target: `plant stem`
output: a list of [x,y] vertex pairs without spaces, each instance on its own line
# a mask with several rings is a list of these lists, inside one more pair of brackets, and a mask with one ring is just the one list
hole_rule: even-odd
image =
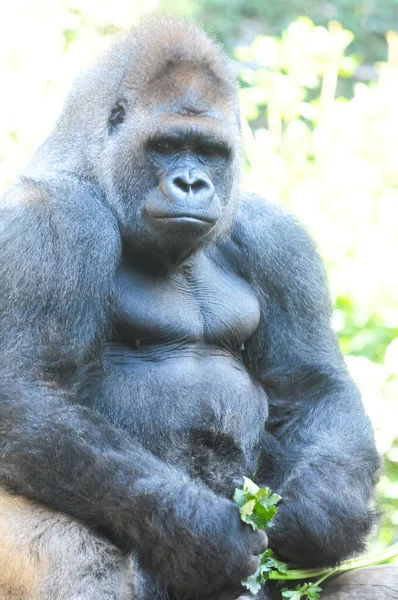
[[337,570],[339,569],[335,568],[333,569],[332,569],[327,573],[321,577],[316,581],[314,585],[318,586],[326,579],[337,572]]
[[336,567],[304,570],[298,569],[289,569],[287,573],[284,574],[277,571],[271,571],[269,574],[269,579],[278,580],[291,580],[310,579],[316,577],[322,577],[322,581],[334,573],[343,572],[360,568],[362,568],[390,560],[398,556],[398,542],[374,555],[363,556],[342,562]]

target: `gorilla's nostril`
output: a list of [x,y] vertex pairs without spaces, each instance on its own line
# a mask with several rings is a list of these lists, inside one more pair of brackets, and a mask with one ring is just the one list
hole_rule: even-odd
[[177,188],[185,193],[189,193],[190,191],[197,192],[208,187],[208,183],[203,179],[199,178],[189,181],[183,177],[179,176],[173,179],[173,183]]
[[214,187],[211,181],[206,175],[201,172],[196,172],[185,170],[171,173],[163,180],[162,189],[169,200],[179,203],[187,201],[195,203],[199,205],[209,204],[212,200],[214,196]]
[[204,188],[208,187],[208,185],[206,181],[202,179],[196,179],[191,185],[191,189],[194,191],[198,191]]
[[191,186],[181,177],[177,177],[173,179],[173,184],[178,188],[185,193],[189,193]]

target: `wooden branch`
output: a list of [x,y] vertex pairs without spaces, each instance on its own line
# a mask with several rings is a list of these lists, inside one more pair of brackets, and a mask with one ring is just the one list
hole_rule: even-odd
[[398,600],[398,564],[390,564],[386,565],[380,565],[352,571],[334,576],[322,584],[323,591],[321,595],[321,600]]

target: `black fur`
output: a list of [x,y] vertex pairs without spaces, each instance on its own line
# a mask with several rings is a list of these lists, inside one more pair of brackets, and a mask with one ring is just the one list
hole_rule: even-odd
[[[240,522],[238,510],[230,498],[245,474],[284,496],[274,527],[269,533],[271,547],[284,559],[307,566],[331,565],[362,550],[374,520],[370,504],[379,466],[371,429],[355,386],[347,372],[330,325],[330,303],[322,265],[310,239],[294,219],[279,208],[237,189],[241,146],[235,83],[223,54],[200,31],[183,22],[168,19],[153,22],[119,40],[73,88],[60,121],[24,174],[2,200],[0,224],[1,337],[0,482],[9,490],[81,520],[125,551],[137,551],[143,567],[168,587],[171,597],[219,598],[239,592],[239,582],[256,568],[255,556],[264,546],[264,538]],[[179,142],[164,146],[164,138],[178,135]],[[184,208],[191,219],[177,220]],[[181,199],[190,188],[186,210]]]

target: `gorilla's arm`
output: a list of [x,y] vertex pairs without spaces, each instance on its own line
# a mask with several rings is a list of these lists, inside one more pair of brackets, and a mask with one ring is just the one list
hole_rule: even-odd
[[[97,528],[104,526],[117,544],[132,543],[127,524],[117,523],[120,505],[127,502],[129,481],[142,470],[145,457],[137,461],[133,455],[134,449],[125,437],[91,411],[77,405],[72,380],[77,379],[106,325],[106,313],[111,291],[112,274],[118,255],[117,228],[91,189],[61,174],[57,181],[41,182],[25,179],[6,195],[2,203],[0,219],[1,336],[0,343],[0,482],[15,492],[81,519]],[[96,225],[101,226],[101,236],[95,234]]]
[[265,435],[263,458],[258,477],[260,483],[268,484],[283,497],[274,528],[269,531],[270,545],[280,555],[295,563],[307,565],[329,565],[362,550],[368,533],[375,520],[369,506],[379,467],[379,460],[375,449],[371,425],[364,412],[358,391],[346,369],[330,324],[330,301],[322,265],[311,240],[294,219],[278,208],[252,197],[245,202],[233,237],[243,259],[241,270],[257,289],[262,299],[262,322],[257,335],[247,343],[246,361],[250,370],[263,384],[269,396],[270,408],[269,433]]
[[55,181],[40,185],[26,180],[5,198],[0,217],[1,338],[0,349],[0,483],[16,493],[75,517],[104,534],[121,547],[138,551],[145,565],[153,569],[176,589],[205,593],[236,584],[256,567],[253,555],[260,551],[264,541],[242,525],[236,505],[188,479],[183,473],[165,464],[90,409],[80,406],[74,392],[73,382],[98,343],[106,326],[114,271],[119,251],[119,233],[114,220],[88,186],[62,175]]

